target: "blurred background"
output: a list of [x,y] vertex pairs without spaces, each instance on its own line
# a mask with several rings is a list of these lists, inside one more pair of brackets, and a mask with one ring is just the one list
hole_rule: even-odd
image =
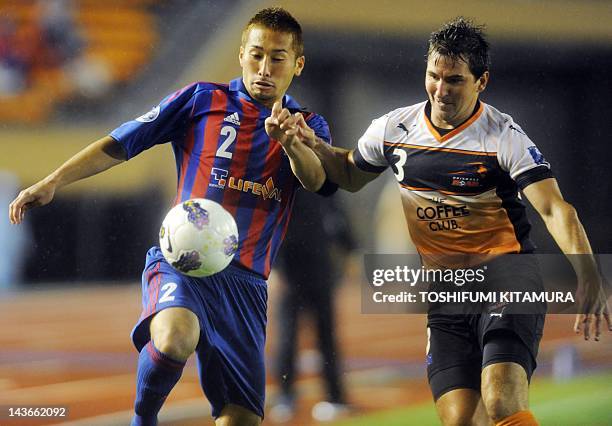
[[[335,145],[351,148],[372,120],[391,110],[424,100],[425,54],[429,33],[459,14],[486,25],[492,48],[491,80],[482,100],[509,114],[521,125],[551,163],[565,198],[576,207],[596,253],[612,253],[612,171],[609,165],[612,124],[612,2],[601,0],[572,1],[516,0],[415,1],[359,0],[314,1],[65,0],[0,0],[0,204],[5,210],[18,191],[45,176],[82,147],[149,109],[167,94],[195,80],[225,82],[241,74],[237,58],[242,27],[259,8],[277,5],[287,8],[303,25],[307,67],[289,91],[302,105],[327,117]],[[106,173],[63,189],[50,206],[30,212],[22,227],[9,226],[7,218],[0,220],[0,239],[4,247],[0,271],[0,404],[69,405],[73,424],[126,424],[130,416],[137,356],[128,334],[140,311],[140,277],[146,250],[156,242],[158,227],[173,198],[176,185],[174,159],[169,146],[159,146]],[[360,315],[359,286],[364,279],[359,263],[363,252],[393,253],[410,251],[393,175],[387,173],[357,194],[339,193],[335,198],[345,213],[357,248],[341,273],[335,299],[340,364],[351,408],[344,425],[437,424],[424,372],[425,322],[421,315]],[[537,371],[533,379],[532,406],[544,425],[611,424],[612,335],[605,335],[600,343],[585,342],[571,332],[573,317],[549,316]],[[309,318],[300,323],[296,414],[288,424],[312,424],[310,408],[326,396],[318,378],[320,355]],[[202,424],[208,421],[208,406],[203,398],[192,363],[162,411],[163,424]],[[269,400],[273,402],[279,383],[274,377],[277,342],[276,318],[285,276],[281,270],[271,276],[269,324]],[[544,254],[560,252],[532,210],[533,238]]]

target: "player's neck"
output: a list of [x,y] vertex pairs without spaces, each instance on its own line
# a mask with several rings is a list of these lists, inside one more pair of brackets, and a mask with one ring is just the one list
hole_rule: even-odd
[[455,116],[450,119],[445,120],[442,114],[436,115],[431,107],[431,104],[429,104],[427,110],[427,114],[430,119],[431,123],[437,128],[441,129],[450,130],[454,129],[460,126],[471,118],[478,111],[480,104],[478,97],[472,105],[471,105],[459,114]]

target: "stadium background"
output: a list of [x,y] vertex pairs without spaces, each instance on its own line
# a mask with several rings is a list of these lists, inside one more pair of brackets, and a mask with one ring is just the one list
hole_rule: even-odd
[[[608,166],[612,83],[612,3],[605,1],[375,1],[219,1],[157,0],[58,1],[0,0],[0,199],[5,207],[18,189],[41,178],[82,147],[128,119],[144,113],[168,93],[194,80],[226,81],[240,73],[237,53],[242,26],[259,7],[283,5],[301,21],[305,34],[306,69],[289,91],[305,106],[324,115],[330,123],[335,144],[351,148],[372,119],[392,109],[423,100],[424,54],[429,33],[451,17],[462,15],[486,24],[492,47],[491,83],[481,99],[512,115],[536,143],[552,165],[565,197],[577,208],[595,251],[612,254],[611,188],[612,172]],[[0,405],[69,405],[73,424],[126,424],[132,401],[136,356],[127,335],[140,310],[139,278],[146,249],[155,242],[158,225],[171,202],[175,185],[174,161],[169,146],[159,146],[105,174],[65,188],[50,207],[32,212],[19,230],[0,220],[4,254],[0,262]],[[436,424],[424,376],[424,319],[420,316],[361,315],[359,298],[360,270],[350,267],[338,295],[340,337],[349,397],[359,412],[344,424]],[[549,317],[538,370],[533,381],[532,405],[547,425],[611,424],[612,336],[607,335],[598,343],[586,343],[571,333],[571,316]],[[379,194],[395,192],[389,173],[357,194],[340,194],[362,252],[390,251],[404,246],[405,225],[392,212],[398,207]],[[162,412],[163,424],[202,424],[207,412],[192,363]],[[301,342],[300,418],[293,424],[310,424],[309,407],[323,396],[317,377],[314,338],[304,326]],[[532,215],[533,237],[543,252],[559,253],[540,220]],[[275,346],[275,296],[281,276],[275,274],[270,281],[269,355]],[[51,17],[73,32],[42,41]],[[11,45],[27,58],[14,67]],[[269,396],[277,387],[270,377]],[[67,44],[62,51],[54,42]]]

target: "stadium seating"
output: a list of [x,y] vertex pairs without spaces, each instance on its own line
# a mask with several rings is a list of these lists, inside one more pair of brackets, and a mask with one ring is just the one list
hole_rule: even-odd
[[[108,0],[102,3],[91,0],[80,0],[72,3],[75,7],[75,27],[84,41],[85,46],[80,56],[85,64],[94,64],[93,72],[101,73],[106,86],[123,83],[135,77],[151,59],[158,37],[154,13],[151,8],[159,0]],[[24,90],[15,94],[0,96],[0,122],[29,123],[43,122],[48,117],[56,103],[70,98],[79,92],[79,83],[75,77],[60,66],[53,66],[34,60],[28,74],[28,85]],[[17,27],[16,36],[36,60],[44,48],[37,25],[40,11],[37,2],[30,0],[16,2],[7,0],[0,0],[0,15],[12,21]],[[87,74],[88,68],[80,70]],[[101,95],[99,90],[94,94]]]

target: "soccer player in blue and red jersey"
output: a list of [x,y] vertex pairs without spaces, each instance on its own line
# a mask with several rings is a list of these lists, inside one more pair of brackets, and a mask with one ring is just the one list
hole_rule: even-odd
[[295,140],[296,122],[302,117],[321,139],[330,142],[329,128],[322,116],[305,112],[286,92],[294,76],[299,76],[304,66],[301,26],[289,13],[279,7],[259,11],[244,28],[239,55],[243,75],[227,84],[194,83],[167,97],[148,113],[124,124],[80,152],[47,177],[19,194],[9,208],[10,222],[20,224],[27,209],[49,203],[58,189],[68,184],[106,170],[131,158],[154,145],[171,141],[178,169],[178,187],[176,203],[200,197],[217,201],[235,217],[239,230],[239,249],[232,264],[225,270],[210,277],[197,279],[178,274],[164,259],[158,246],[149,250],[142,281],[143,314],[131,334],[139,353],[134,425],[156,425],[159,409],[179,379],[187,358],[195,351],[203,389],[212,406],[212,413],[218,425],[258,425],[263,415],[265,382],[264,353],[267,296],[266,279],[287,227],[295,191],[301,185],[308,190],[323,193],[333,190],[314,151]]

